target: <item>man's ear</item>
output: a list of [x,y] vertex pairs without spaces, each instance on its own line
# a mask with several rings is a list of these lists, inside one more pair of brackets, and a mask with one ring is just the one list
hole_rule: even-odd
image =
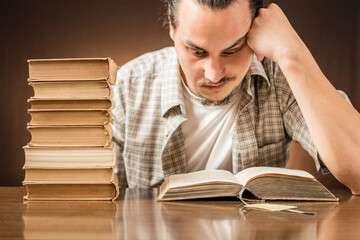
[[174,41],[175,28],[174,27],[170,22],[169,27],[169,34],[172,40]]

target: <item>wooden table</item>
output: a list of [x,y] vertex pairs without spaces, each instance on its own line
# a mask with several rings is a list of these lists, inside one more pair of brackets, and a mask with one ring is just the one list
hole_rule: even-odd
[[0,239],[161,239],[202,239],[206,240],[217,239],[354,239],[360,239],[360,197],[354,196],[346,189],[330,189],[340,199],[340,203],[308,202],[282,202],[286,204],[297,205],[299,210],[315,212],[316,216],[279,212],[274,212],[244,208],[242,203],[237,199],[227,200],[162,202],[160,203],[155,201],[157,189],[123,189],[118,200],[114,202],[91,202],[87,201],[79,202],[46,201],[42,202],[22,202],[26,190],[22,187],[0,187]]

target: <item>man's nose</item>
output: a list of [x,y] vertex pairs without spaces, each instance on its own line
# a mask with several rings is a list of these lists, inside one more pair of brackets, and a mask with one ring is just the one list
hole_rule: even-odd
[[215,58],[208,58],[206,62],[204,68],[204,77],[208,80],[214,83],[216,83],[222,79],[225,75],[225,70],[223,65],[220,60],[221,59]]

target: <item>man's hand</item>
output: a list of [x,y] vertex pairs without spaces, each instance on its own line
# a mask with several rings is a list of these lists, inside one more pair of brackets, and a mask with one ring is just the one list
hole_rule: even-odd
[[258,16],[254,20],[247,36],[247,43],[249,46],[256,53],[258,60],[262,60],[264,56],[275,62],[279,62],[295,55],[297,53],[301,53],[301,51],[308,50],[289,22],[285,15],[278,5],[272,3],[266,8],[259,9]]

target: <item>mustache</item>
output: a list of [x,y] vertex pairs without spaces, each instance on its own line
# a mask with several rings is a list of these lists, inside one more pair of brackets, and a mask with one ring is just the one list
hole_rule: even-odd
[[[232,77],[224,77],[217,82],[215,84],[220,84],[227,82],[236,80],[236,77],[234,76]],[[209,81],[206,82],[201,85],[206,86],[210,86],[214,85],[214,84],[213,82]]]

